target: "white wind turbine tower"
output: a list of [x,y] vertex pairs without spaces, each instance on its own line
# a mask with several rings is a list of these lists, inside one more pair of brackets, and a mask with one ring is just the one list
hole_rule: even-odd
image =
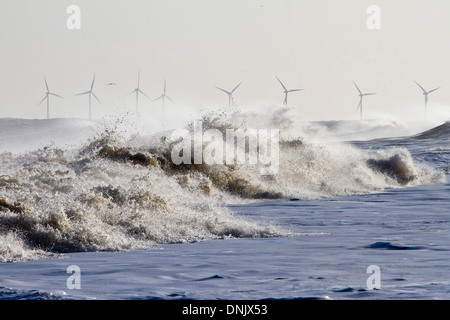
[[166,79],[164,79],[164,84],[163,93],[157,98],[152,101],[158,101],[156,100],[162,99],[163,109],[165,105],[165,100],[166,98],[173,103],[174,103],[172,99],[166,95]]
[[240,82],[238,85],[234,87],[231,91],[228,91],[224,89],[217,87],[216,88],[224,92],[228,95],[229,104],[228,107],[232,106],[230,105],[235,105],[234,101],[233,96],[232,96],[234,92],[241,84]]
[[362,103],[363,101],[363,97],[366,96],[372,95],[376,95],[376,93],[362,93],[361,91],[355,83],[354,81],[353,83],[358,91],[359,93],[360,99],[357,110],[357,112],[359,108],[360,112],[360,119],[362,120],[363,116],[362,118],[363,105]]
[[418,83],[415,81],[414,81],[421,89],[423,92],[423,94],[425,98],[425,116],[426,118],[427,110],[428,98],[428,94],[433,92],[439,89],[440,87],[427,91]]
[[140,89],[140,70],[138,73],[138,77],[137,88],[135,89],[126,96],[128,96],[134,93],[136,94],[136,113],[138,113],[139,112],[138,107],[139,97],[139,93],[143,94],[145,96],[150,99],[150,97],[141,90]]
[[294,89],[288,90],[278,77],[275,76],[280,83],[284,90],[285,96],[285,98],[283,104],[286,105],[287,105],[287,101],[288,93],[292,92],[301,91],[304,89]]
[[159,97],[153,100],[154,101],[158,101],[156,100],[162,99],[162,114],[163,124],[164,126],[165,116],[165,100],[166,98],[173,103],[174,103],[172,99],[168,96],[166,94],[166,79],[164,79],[164,83],[163,92]]
[[95,80],[95,74],[94,76],[91,85],[90,90],[76,95],[83,95],[88,94],[89,96],[89,117],[90,121],[92,119],[91,112],[91,96],[92,94],[101,106],[101,103],[99,99],[97,97],[93,91],[93,88]]
[[49,106],[49,96],[52,95],[57,97],[62,98],[62,97],[54,93],[50,92],[46,79],[44,75],[44,79],[46,87],[47,92],[46,93],[44,98],[40,101],[38,105],[39,105],[45,100],[47,100],[47,119],[51,118],[50,117]]

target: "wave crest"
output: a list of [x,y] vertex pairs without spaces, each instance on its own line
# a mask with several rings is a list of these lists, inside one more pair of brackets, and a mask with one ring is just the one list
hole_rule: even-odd
[[55,253],[79,251],[130,250],[148,248],[161,243],[177,243],[227,237],[265,237],[282,236],[290,233],[269,224],[245,219],[232,213],[224,204],[247,201],[251,199],[316,198],[378,191],[389,187],[442,182],[445,175],[413,160],[407,149],[392,149],[367,152],[345,143],[313,142],[299,135],[286,113],[277,112],[271,115],[249,115],[241,114],[205,116],[202,120],[206,128],[223,129],[247,127],[248,123],[264,128],[281,128],[279,170],[276,175],[262,176],[257,167],[249,164],[235,165],[176,165],[170,160],[171,143],[168,133],[146,136],[138,135],[124,141],[108,130],[80,148],[66,149],[47,147],[21,155],[3,154],[0,179],[0,261],[11,261],[36,258]]

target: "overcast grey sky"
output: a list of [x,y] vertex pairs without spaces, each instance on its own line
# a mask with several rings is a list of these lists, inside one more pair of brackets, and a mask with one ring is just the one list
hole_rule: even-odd
[[[162,93],[163,79],[167,78],[168,94],[177,104],[166,106],[173,109],[189,106],[225,106],[228,98],[214,86],[230,88],[243,81],[235,96],[236,103],[243,108],[258,108],[283,103],[283,92],[274,75],[278,76],[288,87],[306,90],[289,96],[289,101],[300,117],[313,120],[327,119],[357,119],[358,96],[352,79],[365,91],[378,92],[377,96],[367,97],[364,107],[367,117],[391,116],[412,118],[423,116],[423,97],[413,79],[427,88],[443,87],[430,96],[430,109],[446,110],[450,104],[450,0],[396,0],[384,1],[342,0],[115,0],[67,1],[63,0],[19,0],[0,2],[1,74],[0,117],[45,118],[45,104],[35,106],[45,95],[44,73],[52,91],[63,96],[65,100],[51,99],[52,117],[88,117],[87,97],[73,95],[88,90],[94,73],[97,77],[94,90],[104,105],[93,104],[93,115],[97,118],[109,113],[134,109],[134,97],[121,98],[136,87],[137,73],[141,69],[141,89],[154,99]],[[81,30],[69,30],[66,25],[68,5],[78,5],[81,10]],[[381,8],[381,30],[368,30],[366,23],[369,15],[366,10],[372,4]],[[141,98],[141,109],[148,115],[161,105]],[[117,86],[106,86],[113,81]]]

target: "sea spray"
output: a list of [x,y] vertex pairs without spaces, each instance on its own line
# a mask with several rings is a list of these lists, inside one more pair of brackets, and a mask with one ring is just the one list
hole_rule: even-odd
[[[414,160],[405,148],[365,151],[346,143],[332,143],[312,141],[299,135],[291,119],[276,112],[272,115],[250,115],[242,113],[205,115],[201,120],[205,129],[216,129],[223,133],[231,129],[246,128],[271,129],[281,128],[279,139],[279,166],[275,175],[262,175],[258,167],[250,163],[238,164],[174,164],[171,158],[173,147],[169,132],[149,135],[134,135],[125,139],[112,130],[106,130],[100,135],[89,140],[84,146],[75,148],[44,147],[24,154],[3,154],[0,176],[0,261],[11,261],[38,258],[49,254],[79,251],[109,251],[147,249],[161,243],[180,243],[228,237],[264,237],[285,236],[289,233],[274,226],[260,221],[250,221],[233,213],[224,205],[236,202],[288,198],[310,199],[379,191],[386,188],[410,185],[440,183],[444,179],[442,173]],[[203,141],[201,149],[207,148],[209,141]],[[184,128],[191,132],[194,126],[188,125]]]

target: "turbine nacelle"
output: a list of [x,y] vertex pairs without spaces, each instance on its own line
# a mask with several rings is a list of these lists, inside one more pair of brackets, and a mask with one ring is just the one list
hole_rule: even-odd
[[359,94],[360,99],[359,102],[358,106],[356,110],[356,111],[360,110],[360,119],[362,119],[363,100],[364,95],[365,96],[376,95],[376,93],[363,93],[359,88],[353,80],[353,83],[357,90]]
[[50,97],[48,96],[52,95],[60,98],[64,98],[56,94],[51,92],[49,89],[49,87],[46,79],[44,75],[44,80],[46,88],[46,92],[44,97],[38,104],[38,106],[42,104],[43,101],[47,100],[47,119],[51,118],[50,117],[49,108],[49,103]]
[[90,87],[90,90],[82,93],[76,94],[77,96],[82,95],[89,95],[89,119],[92,119],[91,114],[91,94],[97,100],[100,105],[102,105],[100,101],[93,91],[93,89],[95,81],[95,73]]
[[[160,99],[162,99],[163,104],[163,108],[165,104],[165,100],[166,98],[173,103],[174,103],[172,99],[168,96],[166,94],[166,79],[164,79],[164,83],[163,92],[159,97],[151,101],[156,101]],[[139,91],[141,92],[140,89]]]
[[420,84],[415,81],[414,81],[420,88],[421,89],[423,94],[425,98],[425,116],[426,118],[426,113],[428,101],[428,94],[429,94],[441,88],[439,87],[428,91],[423,88]]
[[230,91],[228,91],[224,89],[217,87],[216,88],[222,91],[228,95],[229,99],[229,108],[232,104],[235,105],[234,100],[232,95],[237,88],[241,85],[241,82]]
[[433,92],[441,88],[439,87],[428,91],[423,88],[420,84],[415,81],[414,81],[420,88],[423,92],[423,95],[428,95],[428,94]]
[[292,92],[301,91],[304,89],[294,89],[288,90],[284,84],[282,82],[277,76],[275,76],[276,78],[279,82],[283,88],[284,90],[285,98],[283,104],[286,105],[287,105],[287,101],[288,93]]

